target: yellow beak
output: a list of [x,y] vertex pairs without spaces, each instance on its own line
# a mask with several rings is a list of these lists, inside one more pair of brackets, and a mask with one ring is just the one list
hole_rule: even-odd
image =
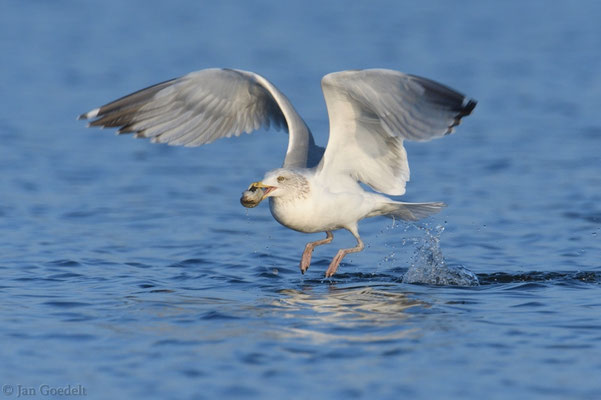
[[260,182],[255,182],[251,183],[251,184],[248,189],[249,190],[253,188],[266,188],[270,186],[264,185],[262,182],[258,181]]
[[265,189],[261,201],[268,197],[269,193],[275,189],[277,187],[273,186],[266,185],[259,181],[260,182],[254,182],[249,186],[248,190],[255,191],[252,189]]

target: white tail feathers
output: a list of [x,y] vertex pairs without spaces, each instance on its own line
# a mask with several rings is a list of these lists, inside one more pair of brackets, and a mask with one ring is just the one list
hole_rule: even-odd
[[446,204],[441,202],[415,203],[392,202],[387,204],[381,209],[382,214],[391,218],[397,218],[409,221],[416,221],[439,212]]

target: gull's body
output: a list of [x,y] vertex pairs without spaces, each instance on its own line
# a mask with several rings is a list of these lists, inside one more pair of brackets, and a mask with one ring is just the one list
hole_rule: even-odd
[[[225,69],[209,69],[199,71],[139,91],[80,116],[85,119],[96,118],[90,126],[119,127],[119,133],[135,132],[136,137],[149,137],[155,142],[191,146],[198,146],[220,138],[253,131],[270,123],[288,128],[289,143],[282,168],[267,172],[263,180],[253,184],[245,194],[250,199],[242,204],[254,206],[268,196],[272,215],[277,221],[288,228],[307,233],[325,232],[327,238],[307,244],[301,260],[301,272],[309,267],[312,252],[315,246],[332,242],[334,230],[347,229],[357,238],[357,247],[339,250],[325,276],[333,276],[345,254],[361,251],[364,247],[358,232],[358,221],[368,217],[387,216],[407,220],[416,220],[437,212],[443,207],[444,203],[404,203],[393,200],[382,194],[403,195],[409,176],[409,168],[403,140],[425,141],[451,133],[462,117],[470,114],[476,103],[455,91],[430,80],[389,70],[345,71],[326,75],[321,81],[330,119],[330,136],[326,149],[316,146],[310,130],[285,96],[265,78],[251,72]],[[363,189],[360,182],[383,194],[369,192]]]

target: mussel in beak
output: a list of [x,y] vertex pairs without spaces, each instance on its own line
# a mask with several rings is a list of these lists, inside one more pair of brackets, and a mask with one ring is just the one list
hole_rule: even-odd
[[242,205],[247,208],[254,208],[263,200],[265,192],[258,182],[253,182],[246,191],[244,191],[240,200]]

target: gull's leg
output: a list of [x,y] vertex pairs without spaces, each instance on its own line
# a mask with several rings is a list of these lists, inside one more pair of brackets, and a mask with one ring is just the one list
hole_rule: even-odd
[[335,274],[342,259],[348,254],[362,251],[364,248],[364,244],[358,234],[358,233],[351,231],[357,240],[357,246],[352,248],[344,249],[340,249],[332,261],[329,267],[326,272],[325,276],[330,277]]
[[304,274],[308,268],[309,268],[313,250],[317,246],[330,243],[333,239],[333,235],[331,231],[326,231],[327,238],[312,242],[307,243],[307,244],[301,258],[300,267],[302,274]]

